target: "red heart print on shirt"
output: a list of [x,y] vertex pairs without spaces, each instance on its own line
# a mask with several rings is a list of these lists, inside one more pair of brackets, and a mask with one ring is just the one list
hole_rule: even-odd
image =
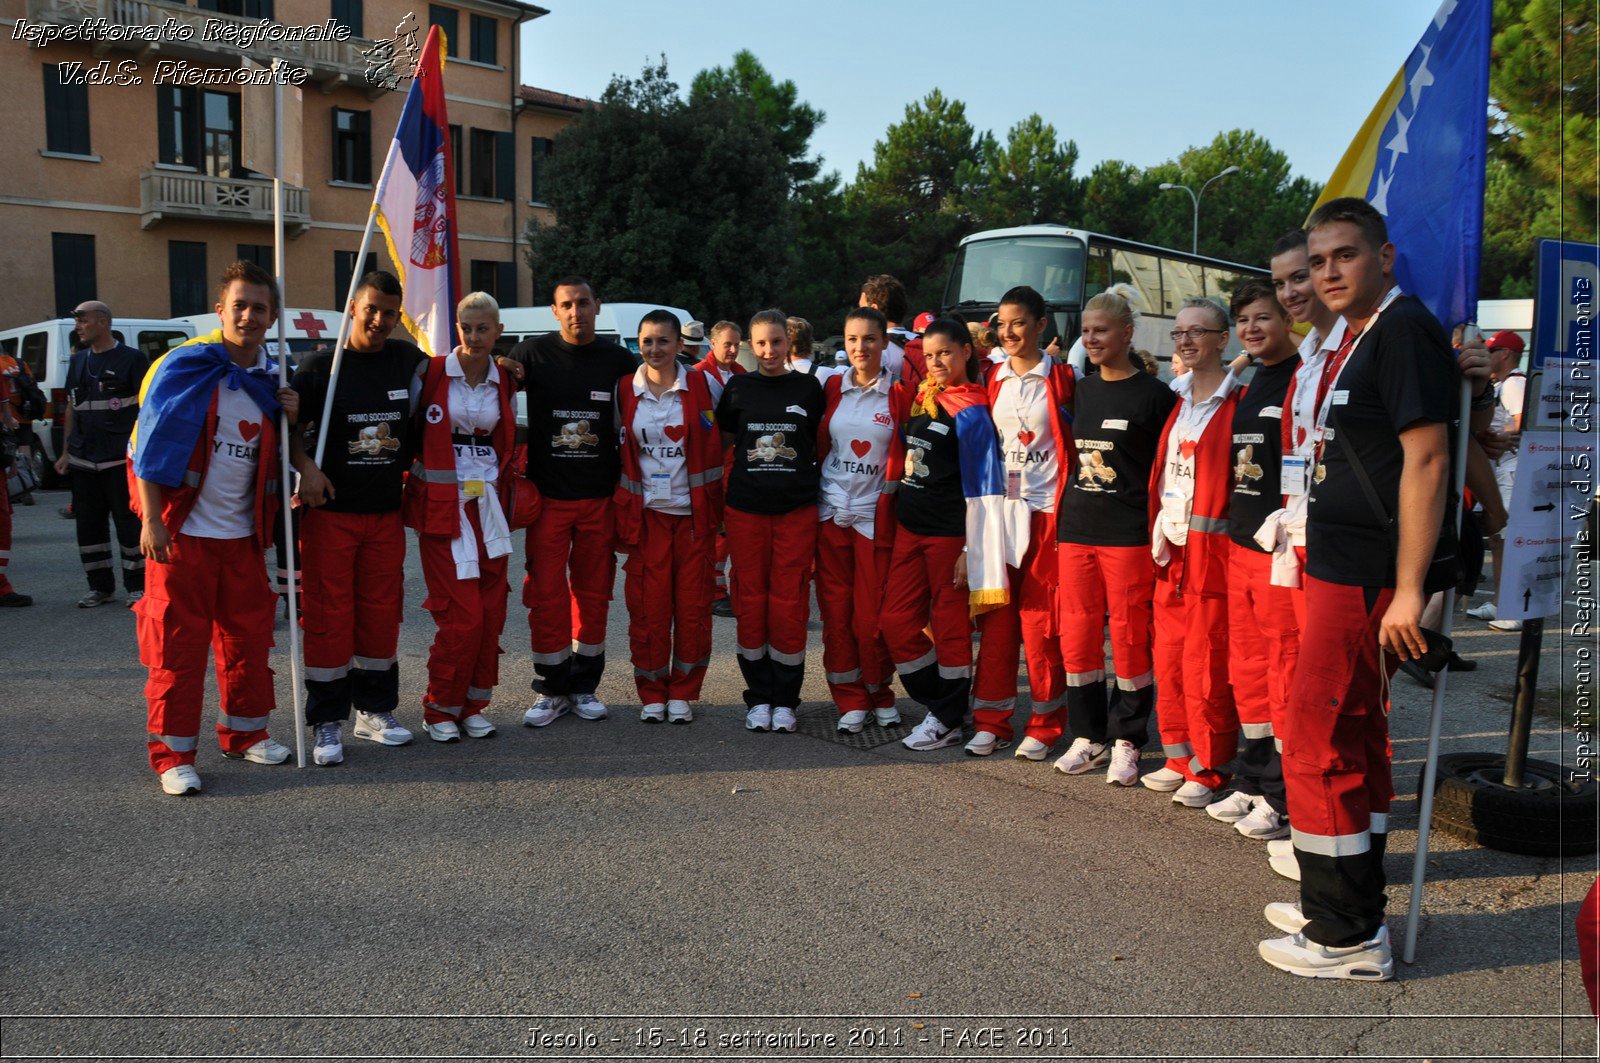
[[686,430],[684,425],[668,425],[663,428],[664,435],[673,442],[681,442],[685,435]]
[[247,442],[254,440],[261,428],[261,424],[250,422],[242,419],[238,424],[239,430],[242,437]]
[[1023,447],[1030,446],[1037,435],[1031,430],[1026,429],[1018,432],[1018,440]]
[[1179,446],[1180,452],[1185,460],[1191,459],[1197,448],[1197,442],[1190,440],[1182,440]]
[[870,442],[863,440],[857,439],[851,441],[851,449],[857,458],[864,458],[869,452],[871,448]]

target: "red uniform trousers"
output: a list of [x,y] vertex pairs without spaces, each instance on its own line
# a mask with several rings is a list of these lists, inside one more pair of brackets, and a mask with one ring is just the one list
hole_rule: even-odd
[[851,711],[893,707],[895,699],[891,684],[893,668],[880,631],[880,618],[892,551],[857,531],[829,520],[819,523],[816,566],[816,592],[823,625],[823,663],[831,696],[841,715]]
[[534,689],[549,695],[593,694],[604,671],[606,628],[615,574],[613,501],[609,495],[602,499],[568,500],[544,498],[539,517],[528,530],[526,541],[527,574],[523,586],[523,603],[527,608],[535,673]]
[[305,594],[301,599],[307,696],[306,721],[310,726],[349,718],[351,706],[366,712],[393,712],[398,704],[397,640],[402,616],[406,535],[399,511],[371,514],[343,513],[314,508],[303,510],[298,520]]
[[1576,923],[1577,939],[1581,976],[1593,1013],[1600,1018],[1600,880],[1596,880],[1589,889],[1580,907]]
[[1024,734],[1052,746],[1061,738],[1065,723],[1063,705],[1066,678],[1060,645],[1057,597],[1058,571],[1055,514],[1035,511],[1030,514],[1030,541],[1019,568],[1009,568],[1010,603],[980,615],[977,624],[980,637],[973,687],[975,729],[992,733],[1005,742],[1012,738],[1011,720],[1016,706],[1019,649],[1023,651],[1028,671],[1032,712]]
[[803,681],[810,597],[809,582],[817,534],[817,506],[809,505],[782,515],[751,514],[727,506],[723,517],[738,578],[732,588],[740,669],[746,684],[745,705],[798,708]]
[[1228,622],[1226,593],[1203,592],[1192,584],[1185,585],[1185,547],[1170,543],[1171,560],[1155,582],[1153,654],[1158,694],[1157,714],[1158,728],[1169,767],[1215,790],[1226,785],[1230,777],[1222,769],[1232,761],[1238,748],[1239,721],[1228,676]]
[[1283,754],[1283,767],[1293,824],[1292,836],[1302,875],[1300,904],[1309,921],[1304,931],[1309,939],[1331,947],[1369,940],[1383,919],[1386,879],[1383,869],[1388,814],[1393,795],[1386,690],[1398,659],[1381,653],[1378,643],[1379,624],[1393,597],[1393,589],[1339,585],[1305,575],[1308,648],[1297,668],[1289,702],[1290,728]]
[[1244,743],[1233,787],[1243,793],[1263,796],[1274,810],[1282,814],[1286,809],[1279,744],[1287,730],[1288,698],[1299,653],[1300,635],[1294,600],[1299,590],[1271,585],[1272,554],[1231,543],[1228,565],[1229,672]]
[[13,514],[8,489],[4,483],[0,483],[0,595],[13,593],[15,589],[10,582],[7,573],[12,543],[13,527]]
[[712,637],[711,616],[713,551],[711,541],[694,539],[694,517],[665,514],[647,507],[643,511],[638,545],[624,562],[624,595],[629,614],[629,639],[636,686],[642,705],[661,704],[668,700],[698,700],[711,653]]
[[220,697],[217,731],[223,754],[237,757],[265,737],[275,695],[269,659],[277,601],[268,584],[258,537],[211,539],[180,534],[173,536],[173,559],[169,564],[152,563],[147,566],[145,594],[134,607],[141,663],[150,670],[145,690],[148,705],[147,744],[151,766],[157,773],[195,761],[204,695],[205,671],[208,646],[214,658]]
[[[922,536],[902,527],[897,529],[880,621],[884,642],[908,695],[923,705],[947,728],[962,725],[971,685],[972,631],[967,588],[954,585],[954,567],[966,544],[962,536]],[[931,643],[925,629],[932,630]]]
[[731,576],[729,563],[730,551],[726,532],[719,530],[715,539],[714,576],[714,600],[721,600],[728,597]]
[[507,613],[508,585],[507,581],[508,555],[490,559],[484,554],[480,522],[475,504],[466,510],[478,543],[480,575],[475,579],[458,579],[451,538],[440,535],[418,535],[419,551],[428,592],[424,606],[434,617],[438,630],[429,651],[428,684],[424,700],[424,721],[430,723],[457,721],[485,711],[498,681],[499,638]]
[[[1065,674],[1067,717],[1073,736],[1101,744],[1122,740],[1141,748],[1148,738],[1148,722],[1153,708],[1152,621],[1155,569],[1148,546],[1107,546],[1059,543],[1057,548],[1060,643]],[[1105,678],[1105,635],[1109,625],[1116,693],[1108,702]]]

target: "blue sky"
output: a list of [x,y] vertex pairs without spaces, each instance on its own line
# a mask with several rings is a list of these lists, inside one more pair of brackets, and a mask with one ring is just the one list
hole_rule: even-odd
[[689,5],[637,0],[537,0],[553,13],[524,27],[523,82],[594,98],[616,72],[636,74],[647,61],[664,52],[675,80],[684,88],[701,68],[726,64],[738,49],[750,48],[776,77],[795,81],[801,98],[827,113],[812,147],[848,180],[890,123],[934,87],[965,102],[973,125],[1000,134],[1034,110],[1080,146],[1080,174],[1108,157],[1151,166],[1233,127],[1253,128],[1288,155],[1295,174],[1323,181],[1427,26],[1438,0],[1345,0],[1341,3],[1150,0],[1138,3],[1023,0],[994,4],[932,0],[813,0],[789,5],[759,0],[697,0]]

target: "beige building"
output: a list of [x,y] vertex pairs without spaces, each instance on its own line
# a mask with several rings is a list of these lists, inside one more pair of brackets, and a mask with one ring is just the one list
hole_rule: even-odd
[[[227,262],[243,257],[272,268],[272,182],[243,168],[243,110],[236,72],[244,59],[268,63],[277,55],[306,72],[302,88],[302,180],[286,197],[286,303],[335,309],[342,304],[372,197],[410,82],[383,87],[375,42],[392,41],[405,71],[406,28],[419,45],[433,23],[447,32],[446,94],[456,165],[461,286],[489,290],[506,305],[528,305],[532,295],[519,237],[530,215],[551,219],[542,197],[554,137],[590,102],[519,84],[520,40],[525,24],[549,12],[518,0],[197,0],[193,7],[177,0],[0,0],[0,69],[8,159],[0,175],[0,328],[57,316],[88,297],[107,301],[119,316],[158,318],[211,311],[213,280]],[[336,36],[330,26],[349,28],[349,40],[272,40],[285,26],[300,35]],[[377,266],[389,265],[380,233],[371,244]],[[70,27],[89,40],[45,39]]]

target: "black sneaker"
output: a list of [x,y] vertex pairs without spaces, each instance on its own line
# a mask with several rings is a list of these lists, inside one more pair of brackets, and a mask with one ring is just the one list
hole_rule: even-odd
[[13,591],[0,597],[0,607],[9,608],[17,608],[28,607],[33,604],[33,599],[29,596]]
[[722,598],[714,601],[711,606],[711,611],[715,617],[734,618],[734,613],[730,598]]

